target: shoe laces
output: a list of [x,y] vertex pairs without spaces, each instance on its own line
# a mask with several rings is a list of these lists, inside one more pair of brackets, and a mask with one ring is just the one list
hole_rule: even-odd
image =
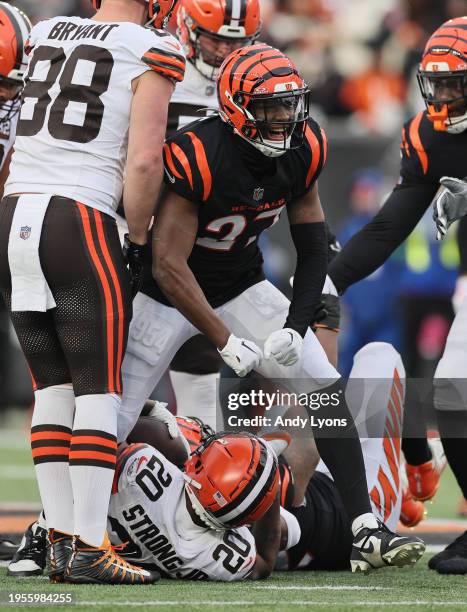
[[123,545],[119,545],[115,547],[111,546],[107,549],[105,553],[101,559],[101,564],[105,560],[114,562],[118,564],[121,568],[132,571],[137,570],[143,569],[138,566],[133,565],[124,559],[117,553],[115,549],[117,548],[123,547],[122,550],[128,543],[124,543]]
[[28,559],[33,560],[36,556],[44,553],[45,549],[45,533],[43,529],[38,528],[34,534],[31,529],[31,533],[27,535],[25,547],[20,551],[23,559]]

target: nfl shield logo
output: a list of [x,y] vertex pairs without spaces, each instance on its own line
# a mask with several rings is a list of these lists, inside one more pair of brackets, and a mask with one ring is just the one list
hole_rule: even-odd
[[264,194],[264,188],[258,187],[254,189],[253,194],[253,199],[256,201],[258,201],[262,199]]
[[26,240],[30,237],[31,233],[31,227],[29,226],[22,226],[20,230],[20,238],[24,240]]

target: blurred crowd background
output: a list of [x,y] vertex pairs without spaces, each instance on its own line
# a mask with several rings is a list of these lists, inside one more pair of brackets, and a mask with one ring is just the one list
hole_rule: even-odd
[[[312,91],[312,114],[326,130],[329,141],[328,164],[319,181],[321,198],[328,218],[335,232],[343,243],[376,213],[398,178],[401,124],[424,107],[415,77],[421,53],[430,34],[446,19],[467,15],[467,0],[261,0],[264,27],[261,39],[286,51],[300,68]],[[344,297],[340,368],[345,375],[349,371],[353,354],[369,340],[391,341],[403,354],[407,368],[412,377],[431,376],[442,351],[453,314],[450,302],[457,274],[458,254],[455,231],[440,246],[435,241],[433,225],[428,213],[408,240],[383,267],[366,280],[351,288]],[[0,333],[7,339],[8,351],[1,349],[0,362],[0,405],[27,404],[31,398],[27,375],[13,334],[5,321]],[[268,276],[286,293],[290,292],[288,280],[295,266],[289,236],[283,220],[262,239]],[[34,22],[59,14],[89,16],[92,12],[90,0],[15,0],[10,3],[25,10]],[[160,388],[163,395],[171,396],[167,388]]]

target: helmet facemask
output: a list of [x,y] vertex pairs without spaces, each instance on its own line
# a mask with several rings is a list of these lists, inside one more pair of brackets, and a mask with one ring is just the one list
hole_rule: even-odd
[[428,109],[428,117],[434,124],[435,129],[441,131],[447,131],[451,133],[459,133],[467,129],[467,71],[457,72],[428,72],[420,71],[417,76],[420,89]]
[[277,157],[284,154],[288,150],[302,146],[306,124],[309,113],[309,99],[310,93],[307,87],[288,91],[278,92],[271,94],[265,94],[238,92],[234,95],[233,103],[242,109],[246,119],[240,135],[248,141],[265,155],[271,157]]
[[0,112],[2,115],[0,119],[0,123],[6,122],[12,119],[15,114],[19,111],[19,101],[22,88],[22,84],[15,80],[3,77],[0,77]]
[[220,67],[227,56],[236,49],[253,44],[259,33],[249,37],[235,37],[227,35],[213,33],[201,27],[197,27],[193,29],[188,27],[190,41],[193,51],[193,56],[191,60],[198,71],[211,81],[215,81],[218,75]]

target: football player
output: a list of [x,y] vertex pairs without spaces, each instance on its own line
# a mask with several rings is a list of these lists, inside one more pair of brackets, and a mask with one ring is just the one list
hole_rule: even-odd
[[[142,252],[163,172],[161,154],[167,118],[167,107],[175,82],[183,79],[185,60],[180,44],[164,30],[144,28],[143,24],[165,26],[176,0],[93,0],[97,13],[92,19],[57,17],[35,25],[27,42],[30,55],[9,178],[6,184],[0,220],[0,287],[33,377],[35,398],[31,435],[33,458],[49,532],[50,548],[49,578],[53,581],[141,584],[157,580],[159,575],[131,566],[114,553],[106,535],[106,518],[116,459],[117,414],[121,403],[121,363],[125,350],[133,293],[137,291],[142,263]],[[129,230],[123,257],[114,216],[122,192]]]
[[[464,152],[467,141],[467,94],[466,90],[467,68],[467,16],[445,22],[428,40],[419,68],[418,79],[421,92],[426,104],[426,110],[417,114],[404,125],[402,135],[400,180],[378,214],[346,244],[342,251],[330,265],[328,289],[336,295],[377,269],[408,236],[422,217],[439,188],[443,176],[461,179],[467,175],[467,165]],[[464,496],[467,496],[467,466],[465,461],[467,445],[467,399],[464,366],[467,347],[467,301],[463,301],[450,330],[445,350],[436,370],[434,400],[442,442],[446,456]],[[415,465],[409,466],[408,473],[412,493],[422,499],[428,499],[433,496],[438,486],[439,476],[433,459],[426,450]],[[429,567],[443,574],[452,573],[465,574],[467,570],[467,531],[441,552],[430,559]],[[455,190],[455,181],[447,184],[450,189]],[[438,229],[443,231],[443,222]]]
[[[391,529],[395,529],[399,518],[403,497],[401,454],[401,437],[405,391],[405,372],[400,356],[390,344],[375,342],[365,346],[354,356],[354,365],[347,384],[346,393],[351,411],[359,422],[366,423],[369,430],[366,437],[361,439],[369,492],[375,515]],[[352,543],[352,535],[348,517],[335,484],[325,464],[319,458],[315,449],[309,447],[304,455],[303,448],[293,449],[301,440],[297,437],[280,458],[281,480],[281,502],[298,520],[300,527],[300,537],[298,543],[287,551],[287,555],[280,555],[277,569],[339,570],[348,569]],[[383,559],[397,564],[397,555],[403,555],[403,539],[393,539],[382,553]],[[374,553],[368,551],[365,556],[371,565]],[[282,525],[282,539],[287,537],[287,528]]]
[[122,556],[146,567],[150,566],[167,577],[182,579],[230,581],[265,578],[273,571],[280,543],[279,498],[279,472],[276,456],[267,442],[252,435],[225,432],[210,436],[195,450],[181,471],[158,450],[146,444],[132,444],[125,449],[118,460],[113,492],[109,508],[109,534],[114,546],[122,546]]
[[[283,53],[266,45],[255,45],[232,52],[223,64],[217,81],[220,114],[189,125],[168,140],[164,148],[167,189],[160,205],[153,232],[155,281],[136,296],[127,354],[123,366],[125,389],[119,421],[119,439],[127,436],[149,395],[179,347],[199,330],[215,344],[223,360],[241,377],[254,370],[268,378],[281,378],[290,391],[308,393],[325,389],[327,394],[336,393],[340,400],[325,409],[325,416],[348,424],[344,434],[336,428],[317,438],[318,451],[330,469],[352,522],[355,539],[351,561],[353,571],[366,570],[369,565],[359,551],[364,540],[374,538],[377,549],[385,548],[381,541],[396,537],[382,527],[371,511],[359,439],[341,392],[338,373],[328,361],[317,339],[309,329],[324,281],[327,255],[325,227],[316,182],[326,159],[326,137],[317,124],[308,117],[308,89],[293,64]],[[285,208],[288,213],[293,241],[297,251],[297,265],[292,303],[264,278],[257,240],[260,233],[275,222]],[[405,543],[407,564],[420,555],[417,538]]]
[[[31,27],[29,19],[24,13],[12,5],[5,2],[0,2],[0,198],[2,197],[5,182],[8,175],[9,167],[16,131],[16,127],[20,105],[20,94],[22,87],[23,78],[27,65],[27,56],[24,49]],[[1,333],[0,338],[0,380],[5,381],[5,360],[7,353],[4,342],[8,342],[7,334]],[[2,299],[0,301],[0,319],[2,328],[8,329],[8,315]],[[4,552],[6,556],[17,547],[7,540],[0,540],[0,551]]]

